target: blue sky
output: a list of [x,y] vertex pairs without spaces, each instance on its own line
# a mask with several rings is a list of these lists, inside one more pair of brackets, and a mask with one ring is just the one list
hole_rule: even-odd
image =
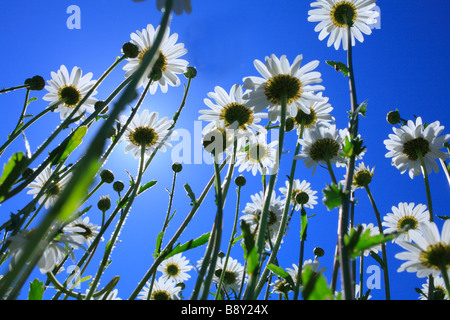
[[[378,0],[381,11],[381,27],[354,48],[354,63],[358,98],[360,102],[368,99],[368,116],[361,119],[360,130],[368,150],[363,162],[376,169],[371,189],[383,216],[400,202],[427,203],[422,176],[411,179],[390,165],[383,142],[393,130],[385,119],[388,112],[397,108],[407,120],[419,115],[428,123],[438,120],[448,129],[450,125],[448,114],[448,74],[450,65],[445,31],[450,27],[447,17],[450,4],[443,0],[405,2]],[[310,1],[252,1],[193,1],[193,14],[172,17],[171,31],[176,33],[189,52],[184,57],[198,71],[177,127],[193,132],[199,109],[206,108],[202,100],[218,85],[228,91],[233,84],[242,84],[242,77],[258,74],[253,65],[254,58],[261,60],[273,53],[279,56],[285,54],[291,62],[299,54],[303,54],[304,63],[318,59],[326,95],[334,108],[333,115],[339,128],[347,127],[346,112],[349,108],[348,81],[326,64],[326,60],[346,61],[346,52],[326,47],[326,41],[319,41],[314,24],[307,21]],[[119,55],[122,44],[130,40],[130,33],[143,29],[148,24],[159,25],[161,15],[151,0],[136,4],[130,0],[114,1],[22,1],[4,0],[0,14],[1,49],[0,70],[0,86],[8,87],[22,84],[26,78],[39,74],[46,79],[64,63],[69,69],[78,65],[84,73],[92,72],[96,80]],[[143,180],[157,180],[158,184],[135,203],[113,254],[113,262],[104,275],[103,285],[113,276],[120,275],[119,296],[126,299],[151,264],[155,235],[160,231],[168,200],[166,189],[170,187],[172,177],[170,152],[158,155]],[[337,226],[337,211],[327,211],[320,203],[310,214],[317,214],[310,222],[304,259],[313,259],[312,249],[318,246],[326,249],[320,265],[327,267],[326,278],[331,279],[332,262]],[[213,166],[202,164],[185,164],[177,182],[175,208],[177,212],[168,233],[175,231],[190,209],[183,186],[187,181],[198,196],[213,173]],[[387,247],[390,266],[391,294],[393,299],[418,299],[414,287],[421,287],[423,280],[407,272],[396,273],[401,262],[393,257],[400,248],[390,243]],[[12,130],[23,104],[24,90],[1,95],[0,137],[4,139]],[[183,95],[183,86],[147,98],[144,107],[169,117],[176,111]],[[180,242],[186,241],[210,231],[215,211],[212,191]],[[294,216],[288,235],[280,251],[280,265],[285,268],[297,262],[299,216]],[[435,213],[448,216],[447,202],[449,189],[442,171],[430,175]],[[128,181],[124,168],[135,174],[138,162],[119,146],[106,164],[120,180]],[[27,135],[32,149],[36,149],[59,123],[59,115],[51,114],[32,127]],[[322,190],[329,181],[326,170],[318,169],[314,176],[299,161],[296,178],[309,180],[321,199]],[[377,223],[365,192],[359,191],[356,195],[359,200],[356,216],[356,223]],[[97,98],[104,99],[124,78],[121,64],[106,80],[98,90]],[[226,209],[223,244],[228,242],[234,211],[235,192],[231,187]],[[260,177],[247,176],[248,184],[242,191],[241,209],[260,188]],[[81,29],[67,29],[66,22],[70,15],[65,10],[73,3],[81,8]],[[4,217],[31,197],[23,193],[3,206]],[[14,151],[23,149],[23,142],[19,138],[2,157],[4,162]],[[47,106],[45,101],[39,100],[30,104],[29,113],[35,114]],[[204,247],[187,252],[187,256],[194,263],[203,256]],[[295,141],[293,133],[287,137],[285,147],[293,151]],[[384,298],[383,288],[371,292],[373,299]],[[241,249],[237,246],[231,255],[243,262]],[[106,185],[97,195],[113,194]],[[365,266],[377,265],[371,257],[365,259]],[[284,175],[280,175],[276,189],[284,185]],[[285,159],[284,168],[291,168],[289,155]],[[90,219],[99,221],[100,217],[91,212]],[[344,171],[336,169],[337,178],[344,176]],[[40,99],[45,91],[31,93]],[[188,283],[188,287],[194,283],[194,276]]]

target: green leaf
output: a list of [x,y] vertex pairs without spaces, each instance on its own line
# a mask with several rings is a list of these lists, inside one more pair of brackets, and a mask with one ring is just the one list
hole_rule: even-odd
[[0,177],[0,203],[11,188],[20,177],[22,172],[25,168],[27,162],[27,158],[25,156],[23,152],[19,152],[12,155],[8,161],[4,166],[2,174]]
[[159,256],[161,247],[162,240],[164,233],[165,232],[160,232],[157,237],[156,241],[156,245],[155,252],[153,256],[155,257],[153,258],[157,258]]
[[380,234],[372,236],[370,235],[370,231],[369,229],[362,233],[362,228],[360,225],[357,230],[353,229],[350,231],[350,235],[346,235],[344,238],[347,250],[348,250],[352,259],[358,256],[364,251],[381,244],[390,241],[396,237],[401,233],[394,233],[387,235]]
[[306,240],[306,233],[308,222],[308,220],[305,209],[303,207],[301,210],[301,224],[300,237],[302,240]]
[[141,185],[138,192],[138,195],[142,193],[152,187],[157,183],[157,181],[153,181],[155,180],[151,181],[145,184],[146,185]]
[[302,274],[302,279],[303,287],[302,294],[304,300],[324,300],[331,299],[333,296],[332,290],[329,287],[325,279],[322,274],[313,271],[310,266],[306,266]]
[[348,75],[348,68],[344,63],[333,61],[326,61],[327,64],[333,67],[334,67],[337,72],[341,72],[346,78]]
[[197,204],[196,198],[195,195],[192,190],[188,183],[187,182],[184,186],[185,189],[189,198],[191,199],[191,205],[193,206]]
[[354,145],[352,141],[351,142],[348,136],[346,136],[345,139],[345,141],[343,145],[342,151],[340,154],[341,156],[349,158],[351,157],[354,151]]
[[247,270],[250,275],[255,271],[259,263],[258,255],[256,249],[254,235],[251,233],[249,223],[248,225],[243,219],[241,222],[241,228],[243,236],[243,243],[242,241],[244,252],[244,257],[247,262]]
[[35,279],[30,283],[30,287],[28,295],[28,300],[42,300],[43,298],[44,290],[45,292],[44,284],[43,282],[38,280],[39,279]]
[[81,143],[83,139],[87,132],[87,126],[82,126],[77,128],[71,137],[67,140],[63,141],[61,145],[56,148],[50,153],[50,157],[53,158],[51,164],[54,165],[58,164],[65,160]]
[[36,101],[39,99],[37,97],[33,97],[31,98],[26,102],[26,106],[28,106],[31,102]]
[[329,185],[327,183],[327,188],[323,190],[324,196],[323,203],[327,206],[328,210],[335,208],[340,206],[342,201],[343,196],[345,195],[342,189],[342,185],[336,186],[335,184]]
[[280,267],[276,265],[272,264],[268,264],[267,267],[267,268],[280,277],[286,280],[293,289],[295,286],[294,282],[290,274]]
[[210,232],[209,232],[205,234],[194,240],[195,239],[193,239],[182,245],[178,244],[166,257],[166,259],[177,254],[206,244],[209,240],[210,236]]

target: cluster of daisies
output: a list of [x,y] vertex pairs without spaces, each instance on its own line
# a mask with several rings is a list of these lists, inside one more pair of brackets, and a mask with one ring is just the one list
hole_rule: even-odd
[[[218,86],[203,99],[207,109],[200,110],[199,120],[208,122],[203,131],[203,147],[214,155],[226,155],[234,160],[239,172],[251,172],[253,176],[272,174],[279,154],[279,140],[268,141],[268,132],[284,123],[286,131],[295,130],[300,148],[294,159],[303,160],[306,168],[313,168],[313,174],[318,166],[346,166],[343,147],[349,133],[347,129],[338,129],[331,114],[332,108],[328,97],[324,97],[321,75],[316,69],[320,63],[316,60],[303,64],[303,55],[297,55],[291,64],[286,56],[277,57],[274,53],[263,61],[255,60],[254,66],[261,76],[246,76],[241,84],[235,84],[228,90]],[[406,260],[397,271],[417,272],[418,277],[435,275],[434,288],[442,288],[448,299],[441,273],[450,269],[450,221],[445,222],[441,233],[430,219],[428,209],[424,204],[401,203],[383,218],[384,233],[402,232],[394,241],[407,251],[395,255],[398,259]],[[449,157],[448,152],[442,151],[444,144],[450,140],[450,135],[441,135],[444,129],[438,121],[425,125],[420,117],[394,130],[384,142],[388,151],[386,155],[402,173],[408,171],[411,177],[439,170],[436,160],[444,160]],[[317,9],[310,10],[308,21],[319,23],[315,29],[321,41],[329,35],[328,44],[338,50],[342,42],[344,50],[371,33],[370,24],[375,23],[379,13],[373,10],[376,0],[319,0],[310,4]],[[53,72],[46,88],[48,92],[42,99],[59,105],[52,111],[60,113],[61,120],[71,119],[84,120],[87,114],[95,111],[98,103],[92,72],[84,75],[79,67],[74,67],[70,73],[63,64],[57,72]],[[146,109],[139,114],[132,110],[130,116],[121,115],[119,122],[124,129],[120,141],[126,143],[125,152],[131,152],[136,159],[143,150],[146,157],[159,150],[164,152],[171,144],[174,121]],[[187,71],[189,62],[180,58],[188,52],[182,43],[177,43],[178,35],[166,28],[154,62],[147,69],[136,85],[154,95],[158,88],[165,94],[170,86],[175,87],[180,85],[179,75]],[[88,217],[75,217],[72,221],[61,226],[57,236],[47,244],[37,264],[42,273],[50,272],[68,256],[73,257],[73,250],[90,245],[99,232],[100,226],[90,223]],[[277,237],[286,201],[290,200],[294,210],[313,209],[317,202],[317,193],[306,180],[293,179],[291,187],[287,180],[277,196],[274,191],[270,200],[266,244],[266,250],[270,251]],[[146,285],[139,294],[139,299],[172,300],[182,299],[182,284],[190,278],[189,272],[195,268],[181,253],[164,260],[158,268],[162,276]],[[55,175],[51,167],[47,167],[29,186],[29,193],[38,199],[38,203],[46,208],[53,205],[72,174]],[[238,294],[246,280],[244,267],[236,259],[219,257],[214,274],[213,283],[222,283],[225,294]],[[141,66],[145,55],[153,47],[160,28],[149,24],[146,28],[131,34],[130,43],[135,46],[136,55],[126,57],[125,77],[131,77]],[[264,205],[264,191],[252,194],[242,213],[241,219],[249,225],[252,233],[256,231]],[[20,257],[33,232],[26,229],[10,237],[11,268]],[[353,190],[367,187],[375,171],[361,162],[355,168]],[[173,11],[177,14],[192,12],[190,0],[174,1]],[[286,283],[279,278],[272,285],[274,292],[286,294]],[[313,272],[322,273],[318,259],[305,261],[303,267],[310,266]],[[362,224],[363,230],[370,230],[371,235],[378,235],[381,231],[372,224]],[[287,270],[296,283],[299,268],[295,264]],[[164,11],[165,1],[157,0],[157,8]],[[378,246],[370,249],[376,253],[382,249]],[[117,290],[109,298],[117,299]]]

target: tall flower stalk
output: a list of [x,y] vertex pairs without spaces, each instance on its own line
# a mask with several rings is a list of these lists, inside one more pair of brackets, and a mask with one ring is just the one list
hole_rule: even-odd
[[[350,202],[350,193],[352,186],[356,155],[353,152],[347,162],[347,172],[345,180],[341,206],[340,205],[339,212],[338,235],[338,248],[341,272],[343,283],[344,299],[353,299],[354,295],[352,282],[353,283],[350,260],[349,255],[345,247],[344,237],[348,229],[349,222]],[[358,135],[358,105],[357,101],[355,81],[353,65],[351,24],[348,20],[346,12],[344,15],[344,19],[346,23],[348,44],[347,45],[347,63],[348,71],[351,106],[351,119],[349,125],[349,133],[352,138],[356,138]]]

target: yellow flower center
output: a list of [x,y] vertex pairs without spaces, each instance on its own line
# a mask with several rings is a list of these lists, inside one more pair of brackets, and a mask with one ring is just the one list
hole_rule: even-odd
[[342,28],[347,26],[347,21],[351,27],[356,20],[357,16],[357,8],[352,2],[348,1],[341,1],[333,6],[330,14],[332,23],[337,27]]
[[285,92],[287,97],[287,103],[288,105],[292,103],[300,98],[303,92],[303,85],[299,79],[290,75],[285,74],[281,74],[273,77],[267,81],[264,90],[266,97],[271,104],[276,105],[281,105],[281,101],[282,93]]
[[154,145],[155,145],[158,140],[158,135],[153,128],[147,127],[137,127],[136,129],[129,134],[129,138],[130,142],[139,147],[145,145],[143,146],[148,147]]
[[58,94],[61,100],[64,100],[64,104],[66,107],[73,108],[79,103],[81,99],[81,95],[79,90],[75,87],[71,85],[67,85],[61,88],[60,87]]
[[239,128],[245,130],[247,125],[251,124],[254,118],[253,111],[241,104],[234,102],[223,107],[219,118],[225,121],[225,126],[228,127],[235,122],[239,122],[238,123]]

